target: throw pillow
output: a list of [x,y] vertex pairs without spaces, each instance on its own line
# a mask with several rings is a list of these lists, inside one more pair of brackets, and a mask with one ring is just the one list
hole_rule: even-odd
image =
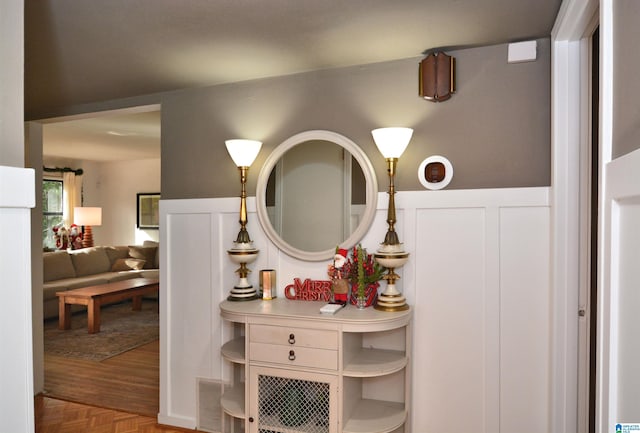
[[111,264],[112,266],[116,261],[116,260],[129,257],[129,253],[128,246],[108,246],[104,247]]
[[153,268],[158,269],[159,269],[159,252],[160,254],[159,247],[159,242],[156,241],[146,240],[142,243],[144,247],[153,247],[153,246],[157,247],[154,262]]
[[145,260],[144,269],[153,269],[153,265],[157,248],[157,247],[130,246],[129,246],[129,256],[138,259]]
[[132,258],[122,258],[116,260],[111,270],[114,272],[133,270],[140,270],[144,268],[145,260],[138,259]]

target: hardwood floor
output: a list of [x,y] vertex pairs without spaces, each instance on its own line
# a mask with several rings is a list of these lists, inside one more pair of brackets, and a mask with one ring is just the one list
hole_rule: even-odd
[[45,355],[45,393],[35,397],[35,415],[36,433],[174,433],[195,431],[173,427],[157,425],[156,418],[159,408],[159,342],[155,341],[101,362],[78,360],[57,356]]
[[44,392],[35,397],[35,417],[36,433],[175,433],[196,431],[174,427],[158,425],[156,420],[159,409],[159,340],[152,342],[108,359],[99,362],[45,354],[44,359]]
[[155,418],[159,410],[159,342],[155,341],[101,362],[81,360],[45,354],[44,364],[45,368],[45,396],[142,415]]

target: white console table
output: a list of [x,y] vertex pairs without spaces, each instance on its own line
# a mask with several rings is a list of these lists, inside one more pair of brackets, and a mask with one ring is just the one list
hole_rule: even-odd
[[221,400],[223,431],[241,431],[254,433],[281,432],[360,433],[409,432],[411,343],[411,310],[400,312],[383,312],[370,308],[359,310],[350,304],[333,315],[320,314],[319,309],[325,303],[275,299],[270,301],[224,302],[220,303],[221,317],[234,324],[234,338],[224,344],[221,350],[222,357],[230,362],[234,373],[231,384],[223,389]]

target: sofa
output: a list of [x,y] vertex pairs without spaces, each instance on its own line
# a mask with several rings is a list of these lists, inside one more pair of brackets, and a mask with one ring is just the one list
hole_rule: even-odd
[[[124,246],[98,246],[76,250],[47,252],[43,253],[43,311],[44,319],[58,318],[58,303],[57,292],[134,278],[159,278],[159,244],[151,241],[145,241],[144,245]],[[80,310],[87,307],[73,305],[72,311]]]

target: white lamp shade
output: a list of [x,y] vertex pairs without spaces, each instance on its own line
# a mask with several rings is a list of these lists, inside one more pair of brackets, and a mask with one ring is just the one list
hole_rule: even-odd
[[74,207],[74,224],[82,226],[100,226],[102,219],[102,209],[99,207]]
[[260,141],[240,139],[225,140],[226,147],[235,164],[239,167],[250,167],[260,150],[262,144]]
[[373,130],[372,133],[374,140],[379,150],[385,158],[399,158],[405,150],[411,138],[413,131],[411,128],[397,127],[388,127]]

